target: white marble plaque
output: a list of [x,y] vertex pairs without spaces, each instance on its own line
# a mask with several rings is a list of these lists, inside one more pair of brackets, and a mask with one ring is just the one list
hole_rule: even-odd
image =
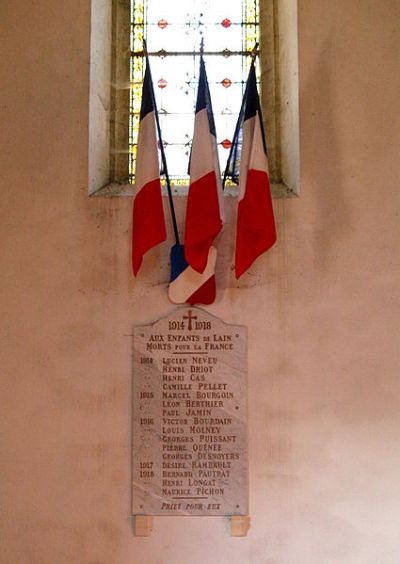
[[248,515],[247,402],[247,331],[245,327],[229,325],[201,309],[184,307],[151,325],[134,328],[133,419],[133,464],[132,507],[134,515]]

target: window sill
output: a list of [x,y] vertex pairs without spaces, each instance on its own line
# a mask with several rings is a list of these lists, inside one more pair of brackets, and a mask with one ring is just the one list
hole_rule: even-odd
[[[113,183],[108,184],[91,194],[90,197],[95,198],[108,198],[130,196],[134,196],[134,186],[131,184],[121,184],[113,182]],[[273,183],[271,186],[271,191],[273,199],[295,197],[299,195],[283,183]],[[182,197],[187,196],[188,190],[188,186],[172,186],[172,192],[174,196]],[[237,197],[237,187],[226,187],[224,193],[225,197]],[[163,187],[163,194],[167,196],[167,191],[165,187]]]

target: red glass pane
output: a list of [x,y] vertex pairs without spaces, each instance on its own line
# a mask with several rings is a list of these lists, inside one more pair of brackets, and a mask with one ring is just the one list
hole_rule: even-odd
[[168,84],[166,80],[162,78],[158,80],[158,86],[161,90],[162,89],[166,88],[167,84]]
[[228,139],[224,139],[221,144],[222,144],[222,145],[224,149],[228,149],[230,148],[232,144],[230,140]]
[[229,88],[231,86],[232,82],[229,78],[226,78],[222,80],[221,84],[222,84],[224,88]]
[[165,29],[167,27],[168,23],[165,19],[162,19],[158,21],[158,27],[161,29]]
[[225,28],[229,28],[231,25],[231,21],[227,18],[225,18],[221,23],[221,25]]

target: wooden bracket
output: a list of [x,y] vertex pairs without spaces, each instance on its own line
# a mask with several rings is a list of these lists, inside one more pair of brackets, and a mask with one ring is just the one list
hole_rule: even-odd
[[[231,535],[233,537],[246,537],[250,526],[250,516],[230,515]],[[134,532],[135,536],[142,537],[149,537],[151,534],[153,526],[153,517],[144,515],[134,515]]]
[[250,526],[250,517],[248,516],[233,515],[230,517],[231,527],[231,537],[246,537]]
[[134,515],[134,532],[135,536],[142,537],[147,537],[151,535],[152,528],[153,524],[153,519],[151,516],[141,515]]

